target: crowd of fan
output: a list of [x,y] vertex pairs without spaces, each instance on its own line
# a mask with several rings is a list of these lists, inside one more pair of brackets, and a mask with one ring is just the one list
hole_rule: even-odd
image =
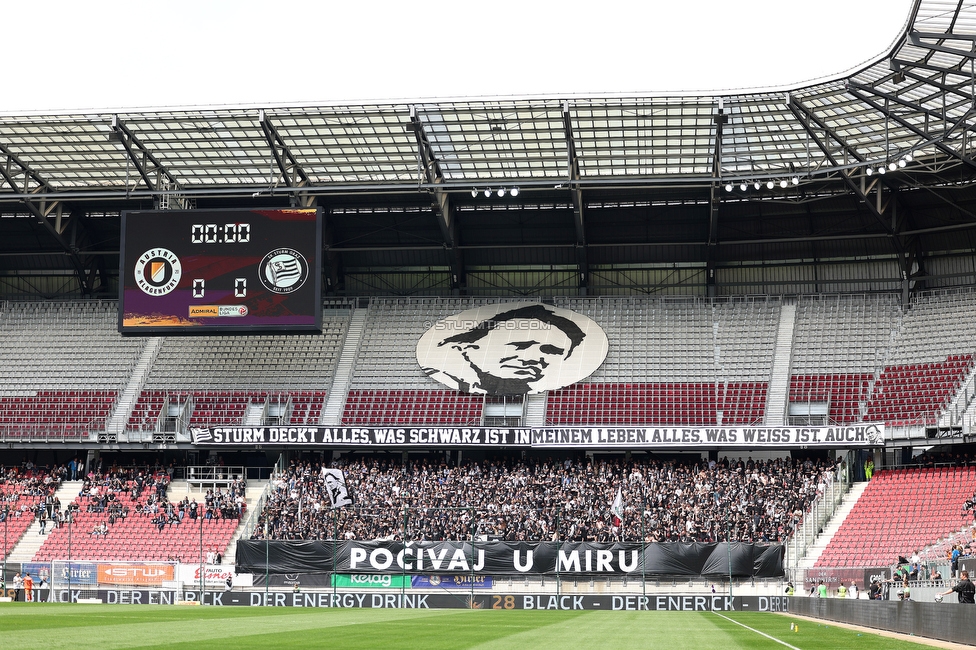
[[154,504],[149,513],[153,515],[153,522],[160,532],[167,526],[179,525],[185,521],[195,521],[198,516],[206,520],[217,519],[240,519],[246,507],[246,500],[245,496],[246,484],[245,480],[234,480],[226,491],[220,488],[208,489],[204,496],[204,504],[200,504],[194,499],[187,497],[176,503],[165,501],[161,504]]
[[178,526],[185,522],[194,521],[199,517],[207,520],[216,519],[239,519],[246,506],[245,495],[246,483],[242,480],[234,480],[227,490],[211,489],[206,492],[202,505],[188,496],[176,502],[170,500],[166,494],[172,477],[167,473],[148,473],[138,472],[133,479],[123,474],[110,474],[108,478],[96,480],[87,479],[79,495],[79,502],[87,501],[87,512],[106,513],[107,519],[92,530],[91,535],[106,535],[109,531],[107,526],[126,519],[131,512],[149,518],[161,533],[168,526]]
[[[333,510],[320,464],[298,461],[276,478],[252,538],[294,540],[348,539],[433,540],[495,539],[510,541],[583,541],[710,542],[726,540],[769,543],[785,541],[816,497],[834,480],[837,469],[832,462],[792,459],[703,461],[687,463],[654,460],[518,461],[503,459],[450,466],[424,461],[396,462],[369,457],[331,465],[344,471],[347,487],[356,504]],[[617,520],[611,509],[619,490],[623,507],[623,520]]]
[[67,476],[67,470],[64,466],[46,467],[39,467],[28,461],[18,466],[0,466],[0,522],[5,521],[7,517],[20,517],[24,516],[37,517],[45,500],[53,499],[54,494]]
[[75,502],[64,508],[56,494],[63,480],[68,480],[70,473],[67,466],[39,467],[28,461],[18,466],[0,466],[0,523],[8,517],[28,516],[40,521],[40,534],[73,521],[75,512],[82,510],[88,513],[105,514],[105,519],[96,524],[89,534],[97,536],[108,535],[112,525],[134,514],[149,517],[161,532],[167,526],[179,525],[186,520],[207,519],[239,519],[246,508],[246,482],[242,479],[234,480],[227,489],[216,488],[207,491],[202,504],[188,497],[174,503],[167,498],[167,491],[172,478],[172,468],[129,467],[125,468],[112,467],[104,473],[99,466],[86,474]]
[[972,467],[976,466],[976,458],[971,457],[970,453],[932,452],[927,451],[912,459],[911,464],[915,466],[932,468],[939,467]]

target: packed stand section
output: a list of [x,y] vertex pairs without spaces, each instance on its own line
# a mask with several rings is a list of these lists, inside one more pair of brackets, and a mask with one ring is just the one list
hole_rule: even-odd
[[[332,510],[322,474],[323,464],[296,461],[272,481],[269,495],[252,539],[263,539],[266,525],[270,540],[323,540],[334,539],[564,541],[714,542],[727,540],[777,544],[790,536],[815,498],[834,480],[834,465],[824,461],[783,459],[680,462],[640,459],[518,461],[506,458],[465,462],[458,466],[422,460],[403,463],[370,457],[331,464],[343,470],[356,505]],[[619,489],[624,515],[618,526],[610,509]]]

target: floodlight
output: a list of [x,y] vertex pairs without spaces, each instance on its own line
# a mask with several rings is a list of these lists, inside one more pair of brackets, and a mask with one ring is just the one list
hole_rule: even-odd
[[519,195],[520,191],[518,187],[513,187],[510,191],[510,193],[512,197],[516,197]]

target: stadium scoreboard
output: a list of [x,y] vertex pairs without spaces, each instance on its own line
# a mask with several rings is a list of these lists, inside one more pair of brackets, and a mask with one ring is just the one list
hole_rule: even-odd
[[121,231],[119,330],[122,334],[160,334],[283,331],[322,331],[321,288],[321,211],[316,209],[249,209],[245,210],[123,211]]

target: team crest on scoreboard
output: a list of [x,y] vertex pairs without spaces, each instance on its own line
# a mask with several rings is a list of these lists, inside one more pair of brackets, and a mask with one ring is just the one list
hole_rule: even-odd
[[161,296],[172,292],[178,285],[182,276],[182,268],[179,258],[170,250],[163,248],[153,248],[143,253],[136,262],[134,272],[136,283],[139,289],[150,296]]
[[309,266],[304,256],[297,250],[290,248],[278,248],[268,253],[261,261],[258,274],[263,286],[269,291],[279,294],[287,294],[298,290],[305,284],[309,274]]

